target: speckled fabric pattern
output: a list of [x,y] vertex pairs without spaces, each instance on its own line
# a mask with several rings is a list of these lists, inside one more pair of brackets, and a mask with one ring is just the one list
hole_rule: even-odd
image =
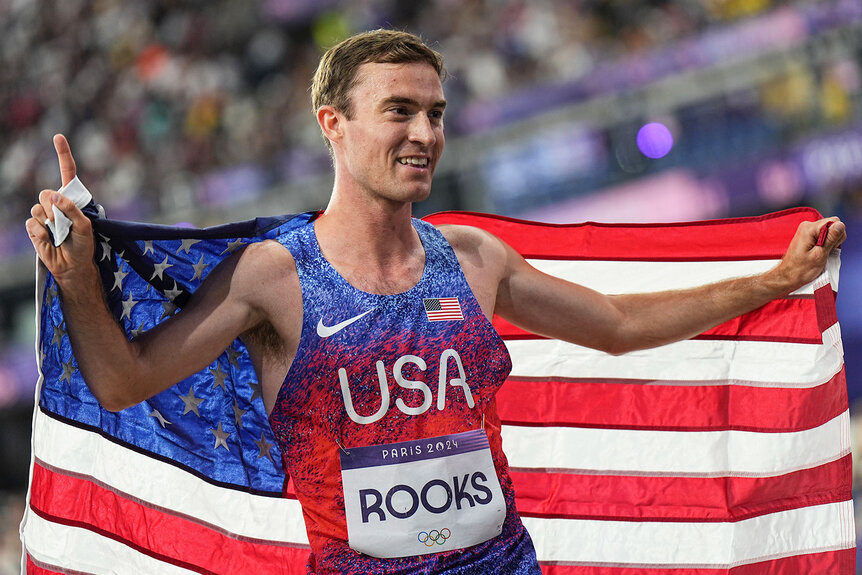
[[[532,543],[516,511],[513,490],[501,444],[500,427],[494,397],[512,366],[503,342],[484,315],[467,284],[453,250],[433,225],[413,220],[427,254],[423,276],[413,288],[401,294],[383,296],[360,291],[347,283],[321,255],[312,223],[278,239],[296,258],[303,295],[303,325],[300,345],[269,419],[283,453],[285,470],[292,479],[303,510],[312,550],[308,573],[461,573],[540,573]],[[338,449],[428,438],[485,427],[507,508],[502,534],[487,541],[464,549],[393,559],[380,559],[357,553],[349,547]],[[423,299],[456,298],[463,319],[430,320]],[[470,391],[458,384],[461,377]],[[463,376],[454,353],[463,367]]]

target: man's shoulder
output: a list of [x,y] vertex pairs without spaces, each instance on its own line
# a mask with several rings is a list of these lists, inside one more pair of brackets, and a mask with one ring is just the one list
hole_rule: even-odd
[[491,254],[498,251],[502,248],[501,240],[491,233],[481,228],[469,225],[453,224],[435,224],[436,227],[457,253],[466,252],[475,252],[479,251]]
[[493,234],[483,229],[467,225],[447,224],[440,224],[436,226],[450,244],[473,291],[478,294],[484,291],[496,292],[496,285],[505,273],[507,261],[507,249],[505,243]]
[[491,234],[480,228],[468,225],[447,223],[432,224],[447,240],[451,245],[468,243],[469,244],[481,241]]
[[274,280],[297,277],[297,273],[295,261],[290,251],[276,240],[268,239],[246,246],[236,254],[236,271],[244,277],[251,276],[259,281]]

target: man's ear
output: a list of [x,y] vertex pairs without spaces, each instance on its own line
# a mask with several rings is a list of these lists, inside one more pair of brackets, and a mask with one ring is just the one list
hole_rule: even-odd
[[316,115],[318,123],[324,136],[332,142],[340,139],[342,135],[342,129],[343,115],[330,105],[324,105],[319,108]]

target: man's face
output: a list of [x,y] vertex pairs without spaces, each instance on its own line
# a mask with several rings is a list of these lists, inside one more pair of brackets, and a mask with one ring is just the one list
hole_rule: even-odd
[[339,169],[347,169],[347,177],[372,197],[399,202],[414,202],[426,199],[429,195],[434,171],[444,148],[443,112],[446,105],[440,80],[433,67],[425,63],[387,64],[383,63],[365,63],[357,71],[357,82],[351,92],[352,119],[343,118],[343,138],[338,143],[340,164]]

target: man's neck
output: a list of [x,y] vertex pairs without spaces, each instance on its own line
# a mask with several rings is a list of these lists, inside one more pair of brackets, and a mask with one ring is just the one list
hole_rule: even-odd
[[335,194],[328,207],[315,222],[315,232],[323,255],[344,278],[357,288],[374,293],[399,293],[410,289],[420,279],[424,268],[425,252],[411,219],[411,205],[407,203],[397,205],[382,202],[377,205],[347,206],[345,202],[337,202]]

